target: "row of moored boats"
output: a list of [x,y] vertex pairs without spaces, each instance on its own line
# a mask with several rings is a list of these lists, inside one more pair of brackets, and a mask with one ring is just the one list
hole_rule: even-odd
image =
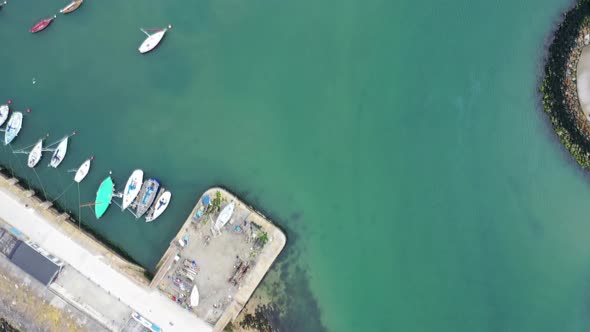
[[[162,188],[159,180],[155,178],[150,178],[144,181],[144,172],[138,169],[132,172],[122,193],[115,193],[115,187],[111,176],[107,177],[101,184],[97,192],[95,204],[95,214],[98,219],[103,216],[110,205],[114,196],[122,197],[121,207],[123,211],[127,209],[138,219],[145,215],[146,222],[155,221],[167,208],[171,199],[171,192]],[[17,153],[28,153],[27,165],[31,168],[35,168],[43,156],[43,152],[49,151],[53,152],[51,159],[47,166],[57,168],[66,156],[70,136],[66,136],[60,140],[44,147],[44,138],[39,139],[29,151],[21,150],[13,151]],[[10,105],[0,105],[0,128],[7,122],[4,132],[4,144],[8,145],[16,138],[22,128],[23,112],[10,112]],[[76,170],[74,181],[80,183],[88,174],[93,158],[91,157],[83,162]]]
[[171,192],[162,187],[160,181],[155,178],[150,178],[144,181],[144,172],[139,169],[133,171],[127,181],[122,193],[115,193],[115,187],[112,178],[109,176],[102,182],[97,193],[95,205],[95,214],[98,220],[104,214],[115,196],[122,197],[121,210],[128,210],[138,219],[145,215],[146,222],[150,222],[158,218],[167,208],[170,202],[172,196]]

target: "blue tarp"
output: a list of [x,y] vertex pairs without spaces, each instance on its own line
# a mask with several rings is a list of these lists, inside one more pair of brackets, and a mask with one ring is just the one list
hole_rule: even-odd
[[202,201],[203,205],[209,205],[210,203],[210,197],[211,196],[207,195],[203,197]]

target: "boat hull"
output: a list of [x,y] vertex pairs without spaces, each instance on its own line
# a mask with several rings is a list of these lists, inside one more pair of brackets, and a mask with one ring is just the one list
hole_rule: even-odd
[[36,24],[29,30],[32,33],[36,33],[45,30],[51,23],[55,17],[56,16],[49,18],[48,18],[41,21]]
[[160,186],[160,182],[157,179],[151,178],[149,180],[145,181],[137,198],[137,203],[135,217],[139,218],[144,215],[154,202],[156,195],[157,197],[158,190]]
[[198,306],[199,302],[199,294],[198,289],[196,285],[194,285],[191,292],[190,299],[191,307],[195,307]]
[[9,112],[9,106],[7,105],[0,105],[0,126],[1,126],[5,123],[8,118]]
[[42,156],[42,140],[39,140],[33,148],[29,154],[28,159],[28,167],[30,168],[34,168],[39,162]]
[[144,175],[143,171],[138,169],[138,170],[133,171],[126,184],[123,195],[122,210],[127,209],[136,198],[140,191],[142,187],[143,181],[143,175]]
[[164,29],[164,30],[159,31],[147,37],[144,41],[140,46],[138,50],[139,50],[139,52],[143,54],[151,51],[157,47],[163,38],[167,30],[168,29]]
[[95,203],[95,215],[97,219],[101,218],[107,210],[111,203],[114,190],[114,184],[111,177],[109,176],[102,182],[97,192]]
[[49,166],[54,168],[58,167],[61,162],[62,162],[67,152],[68,142],[69,137],[65,137],[59,144],[52,156]]
[[79,7],[83,2],[83,0],[75,0],[77,1],[73,1],[65,7],[60,10],[60,13],[65,14],[71,13],[72,12],[79,8]]
[[153,206],[151,212],[147,217],[146,215],[146,222],[150,222],[155,220],[156,219],[166,210],[169,205],[171,198],[171,192],[169,191],[165,191],[157,197]]
[[14,112],[11,116],[8,122],[8,124],[5,133],[5,143],[3,144],[7,145],[11,143],[16,137],[20,131],[22,126],[22,121],[23,117],[22,113],[18,112]]
[[219,215],[215,223],[215,228],[219,231],[230,220],[233,214],[235,207],[235,202],[231,202],[226,206],[224,208]]
[[91,159],[87,159],[78,169],[75,175],[74,180],[75,182],[79,183],[85,178],[89,171],[91,164]]

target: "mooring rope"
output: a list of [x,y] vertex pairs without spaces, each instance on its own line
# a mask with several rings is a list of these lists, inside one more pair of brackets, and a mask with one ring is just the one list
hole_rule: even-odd
[[[68,190],[75,182],[73,180],[64,190],[60,195],[55,198],[52,202],[53,203],[58,200],[61,196],[65,194]],[[63,205],[66,207],[67,207],[67,201],[66,199],[66,204]]]

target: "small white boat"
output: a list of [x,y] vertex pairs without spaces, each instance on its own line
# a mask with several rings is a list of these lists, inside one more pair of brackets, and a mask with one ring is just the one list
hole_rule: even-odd
[[146,217],[146,222],[150,222],[158,218],[167,208],[170,202],[171,196],[171,192],[169,191],[165,191],[157,198],[155,203],[150,212]]
[[22,126],[23,113],[19,112],[14,112],[9,119],[7,127],[5,131],[5,140],[4,144],[7,145],[11,143],[16,137],[20,131]]
[[225,206],[219,215],[215,223],[215,227],[219,232],[224,225],[230,220],[233,214],[235,206],[235,202],[232,201],[232,202]]
[[28,158],[28,167],[33,168],[37,165],[40,160],[42,156],[42,139],[40,139],[33,148],[30,152]]
[[163,29],[151,35],[141,28],[142,33],[143,32],[148,36],[140,46],[138,50],[139,50],[139,52],[143,54],[153,50],[160,43],[168,29],[171,27],[169,25],[169,28]]
[[65,156],[67,152],[68,142],[68,137],[65,137],[59,144],[55,150],[53,154],[50,162],[48,166],[55,168],[59,166]]
[[7,105],[0,105],[0,126],[1,126],[5,123],[8,118],[9,112],[9,106]]
[[79,183],[85,178],[89,171],[92,159],[87,159],[78,169],[75,175],[74,181],[78,183]]
[[191,307],[197,307],[199,303],[199,294],[198,289],[196,285],[194,285],[192,289],[190,297],[190,301]]
[[144,174],[142,170],[138,169],[133,171],[126,184],[123,194],[122,210],[127,209],[131,203],[132,203],[139,193],[143,183],[143,176]]

